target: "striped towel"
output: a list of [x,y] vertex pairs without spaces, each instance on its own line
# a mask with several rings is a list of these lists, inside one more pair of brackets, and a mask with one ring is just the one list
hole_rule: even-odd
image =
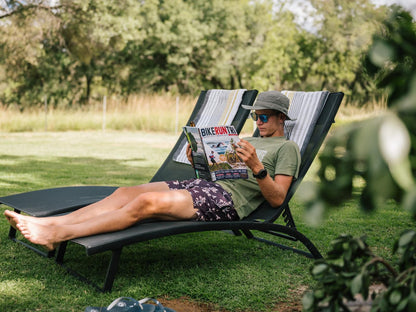
[[290,104],[288,114],[294,120],[290,121],[289,120],[285,121],[285,134],[287,138],[297,143],[299,147],[302,156],[311,137],[313,129],[322,110],[325,102],[330,93],[327,91],[305,92],[291,91],[282,91],[290,100]]
[[[229,90],[223,90],[213,89],[207,91],[204,101],[194,121],[197,127],[202,127],[222,125],[230,125],[232,122],[239,108],[244,93],[247,89]],[[173,158],[175,161],[190,164],[186,156],[186,149],[187,143],[186,139],[183,139]]]

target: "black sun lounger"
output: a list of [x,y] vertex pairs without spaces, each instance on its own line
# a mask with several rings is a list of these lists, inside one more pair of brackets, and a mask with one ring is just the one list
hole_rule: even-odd
[[[41,217],[52,216],[70,212],[87,205],[98,201],[109,195],[118,188],[114,186],[68,186],[66,187],[50,188],[16,194],[0,197],[0,203],[12,208],[18,213],[22,212],[32,216]],[[241,89],[237,90],[210,90],[201,92],[187,123],[194,122],[199,126],[212,125],[233,125],[239,133],[244,125],[249,113],[247,110],[240,109],[241,105],[253,105],[254,101],[258,94],[258,90],[248,90]],[[188,164],[176,162],[174,167],[171,167],[171,162],[166,160],[153,179],[164,176],[171,179],[185,179],[194,177],[194,171]],[[29,248],[43,256],[50,257],[54,257],[54,252],[45,253],[42,249],[39,249],[23,240],[18,239],[15,228],[10,227],[9,234],[9,238]],[[186,142],[184,134],[182,133],[172,151],[177,154],[185,146]],[[168,158],[174,157],[173,152]]]
[[[298,179],[293,182],[283,204],[278,208],[273,208],[265,201],[254,213],[240,221],[224,222],[169,221],[159,221],[141,222],[127,229],[118,232],[102,234],[75,239],[70,242],[84,247],[88,256],[111,250],[112,254],[103,286],[100,290],[110,291],[117,273],[121,253],[124,246],[161,237],[185,233],[218,230],[228,230],[237,235],[244,234],[246,237],[269,243],[283,249],[289,249],[311,258],[322,258],[321,254],[311,241],[296,229],[295,223],[290,211],[289,202],[309,168],[329,130],[337,112],[343,97],[343,93],[317,92],[285,92],[291,100],[289,115],[296,120],[287,123],[285,129],[287,136],[299,145],[302,157],[301,167]],[[188,166],[187,171],[193,176],[193,171],[190,166],[178,162],[173,159],[174,151],[180,148],[178,143],[158,172],[151,181],[167,180],[173,176],[178,178],[175,172],[181,171],[181,178],[189,178],[183,166]],[[306,250],[294,248],[255,236],[252,231],[258,231],[293,241],[298,241],[304,245]],[[56,261],[62,266],[68,241],[59,245]],[[274,223],[279,217],[283,217],[284,225]]]

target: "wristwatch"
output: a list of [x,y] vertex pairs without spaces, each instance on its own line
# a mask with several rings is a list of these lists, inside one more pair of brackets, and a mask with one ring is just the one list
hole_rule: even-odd
[[264,179],[267,175],[268,174],[267,170],[263,168],[264,169],[262,169],[256,174],[255,175],[253,171],[253,176],[257,179]]

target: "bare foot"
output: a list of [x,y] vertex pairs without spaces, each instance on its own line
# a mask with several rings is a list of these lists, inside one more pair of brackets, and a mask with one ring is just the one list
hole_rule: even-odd
[[36,223],[44,226],[55,225],[54,218],[48,217],[36,217],[25,215],[20,214],[13,211],[7,210],[5,210],[4,214],[8,220],[12,227],[13,226],[16,230],[16,224],[19,223],[19,220],[25,220],[28,222]]
[[13,211],[7,210],[5,210],[4,214],[7,219],[9,223],[13,228],[17,229],[17,225],[18,221],[21,216],[21,215]]
[[49,227],[39,224],[30,221],[22,217],[16,224],[17,228],[25,238],[31,242],[42,246],[49,250],[54,250],[59,245],[59,241],[57,241],[54,227]]

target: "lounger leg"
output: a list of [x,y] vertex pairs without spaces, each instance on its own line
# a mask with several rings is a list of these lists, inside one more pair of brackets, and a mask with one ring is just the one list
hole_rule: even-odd
[[283,217],[285,222],[288,227],[294,228],[296,229],[295,223],[289,207],[289,205],[286,205],[287,208],[285,208],[282,214]]
[[224,232],[231,235],[238,236],[242,236],[241,232],[238,230],[223,230],[223,232]]
[[112,252],[112,256],[108,268],[103,288],[103,292],[107,292],[111,291],[114,281],[116,275],[118,271],[120,257],[121,255],[122,248],[111,251]]
[[[322,258],[322,256],[314,244],[305,236],[294,228],[288,226],[277,224],[272,223],[264,224],[259,223],[257,224],[252,224],[250,229],[246,228],[240,229],[245,235],[248,239],[254,239],[258,241],[272,245],[284,250],[290,250],[294,252],[305,256],[309,258],[317,259]],[[253,235],[252,230],[257,230],[262,232],[268,234],[288,240],[294,241],[298,241],[304,245],[308,250],[308,251],[301,250],[290,246],[288,246],[269,240]]]
[[9,238],[10,239],[14,241],[16,240],[16,231],[17,233],[16,229],[14,229],[11,225],[10,227],[8,236]]
[[58,250],[57,255],[55,261],[59,264],[63,264],[63,260],[65,252],[66,252],[67,242],[61,242],[59,246],[57,252]]
[[242,231],[247,238],[250,239],[254,238],[254,236],[251,231],[246,229],[242,229]]
[[113,250],[112,255],[107,271],[104,283],[103,288],[101,288],[90,280],[88,278],[67,266],[63,263],[64,253],[65,255],[67,244],[69,242],[64,242],[59,245],[57,255],[55,261],[60,265],[67,270],[67,272],[71,274],[81,280],[95,287],[99,290],[103,292],[107,292],[111,291],[118,269],[122,248]]

